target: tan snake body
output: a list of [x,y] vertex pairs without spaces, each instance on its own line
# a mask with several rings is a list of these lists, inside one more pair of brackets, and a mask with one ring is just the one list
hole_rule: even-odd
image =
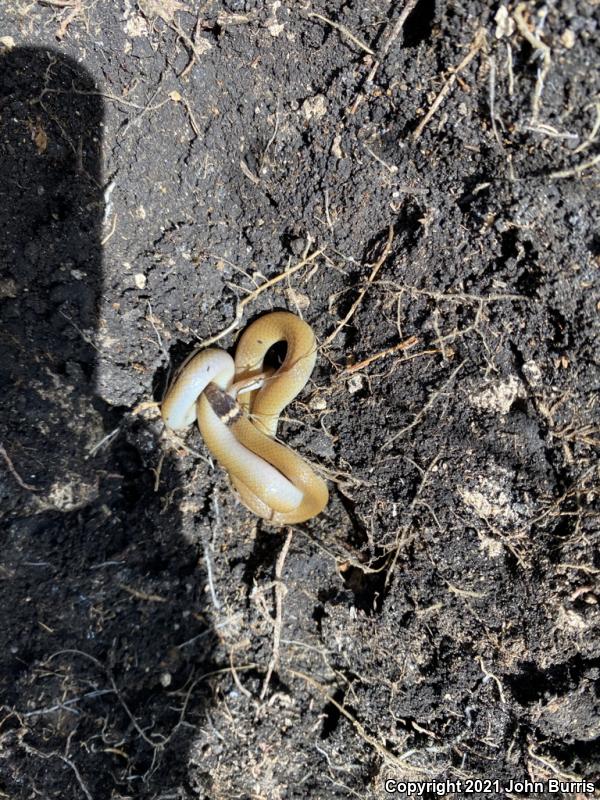
[[[209,451],[226,470],[242,502],[254,513],[278,525],[294,524],[312,518],[321,512],[328,502],[328,487],[304,459],[274,438],[280,414],[305,386],[316,362],[316,343],[313,331],[308,324],[289,312],[272,312],[257,320],[244,331],[236,348],[235,361],[224,351],[213,348],[194,354],[184,364],[175,377],[162,404],[161,411],[165,424],[176,431],[187,427],[196,420]],[[274,371],[265,369],[264,360],[269,348],[283,340],[288,347],[281,367]],[[243,394],[240,387],[259,385]]]

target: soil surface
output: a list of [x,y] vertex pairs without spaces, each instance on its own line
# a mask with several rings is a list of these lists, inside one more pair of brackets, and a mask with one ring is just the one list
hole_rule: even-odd
[[[545,797],[589,798],[600,785],[599,322],[600,27],[596,1],[509,4],[440,0],[301,2],[134,0],[0,0],[0,373],[0,507],[3,519],[0,564],[0,797],[100,800],[222,798],[383,798],[386,780],[445,782],[448,797],[464,796],[472,780],[473,797],[504,797],[510,781],[562,782]],[[283,531],[257,519],[238,502],[222,469],[209,460],[198,430],[179,440],[166,433],[157,408],[173,371],[189,353],[213,337],[230,352],[246,323],[273,309],[288,309],[310,322],[320,343],[316,369],[303,393],[286,411],[277,434],[328,478],[331,500],[319,518]],[[441,796],[431,784],[421,796]]]

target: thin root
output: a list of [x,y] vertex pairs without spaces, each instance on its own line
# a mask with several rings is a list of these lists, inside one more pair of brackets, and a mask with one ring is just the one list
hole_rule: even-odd
[[305,255],[299,263],[285,270],[262,284],[237,303],[235,317],[231,324],[217,334],[201,342],[198,348],[204,348],[218,341],[226,336],[236,329],[240,324],[242,320],[245,307],[252,302],[265,291],[295,273],[308,264],[314,261],[324,252],[324,248],[316,251],[309,256]]
[[394,233],[393,226],[389,225],[387,240],[381,255],[374,265],[365,285],[360,291],[358,296],[346,315],[331,334],[323,342],[322,347],[328,346],[348,323],[351,319],[362,301],[369,287],[376,278],[379,271],[390,254]]
[[309,12],[308,17],[318,19],[324,22],[340,32],[366,53],[373,56],[375,55],[374,51],[365,44],[359,39],[345,26],[339,23],[337,23],[322,15],[315,12]]
[[289,528],[287,536],[276,563],[275,570],[275,614],[273,644],[272,654],[262,688],[260,696],[260,701],[264,700],[272,674],[279,661],[279,655],[282,629],[283,599],[287,591],[282,581],[283,567],[289,550],[293,535],[293,529]]
[[423,131],[457,81],[459,75],[468,65],[478,53],[485,45],[486,41],[486,30],[482,28],[477,31],[471,47],[466,56],[454,70],[435,99],[427,112],[413,133],[413,141],[417,141],[420,137]]
[[420,340],[415,336],[413,336],[408,339],[393,346],[385,349],[377,353],[366,358],[359,362],[348,367],[343,371],[347,374],[351,374],[361,370],[369,366],[376,361],[394,353],[408,349],[418,344]]

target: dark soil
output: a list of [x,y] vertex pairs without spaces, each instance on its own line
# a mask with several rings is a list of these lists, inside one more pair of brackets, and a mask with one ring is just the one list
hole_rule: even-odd
[[[126,0],[121,2],[5,0],[0,1],[0,369],[2,377],[0,496],[2,515],[0,658],[0,798],[160,799],[385,797],[384,780],[498,780],[470,796],[502,797],[509,780],[564,781],[555,797],[592,797],[592,788],[568,783],[600,780],[599,286],[600,32],[596,2],[568,0],[546,6],[416,0],[400,22],[403,3]],[[173,369],[198,345],[231,325],[240,299],[289,268],[287,277],[255,294],[237,329],[217,344],[231,350],[242,326],[268,310],[287,308],[310,321],[321,345],[313,380],[286,413],[280,437],[325,471],[332,494],[325,513],[290,532],[257,520],[237,502],[219,465],[210,464],[197,430],[181,444],[165,434],[157,408]]]

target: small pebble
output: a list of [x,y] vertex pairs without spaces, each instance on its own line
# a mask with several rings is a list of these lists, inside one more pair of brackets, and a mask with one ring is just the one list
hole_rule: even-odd
[[302,111],[307,121],[314,119],[318,119],[324,116],[327,112],[327,101],[324,95],[318,94],[315,96],[305,99],[302,105]]
[[172,675],[168,671],[164,671],[166,672],[161,673],[159,680],[163,688],[167,688],[171,685],[172,679]]
[[11,278],[4,279],[0,279],[0,298],[15,298],[18,292],[17,285],[15,280]]
[[327,409],[327,404],[326,400],[322,396],[316,395],[310,399],[308,404],[310,409],[316,411],[321,411]]
[[288,287],[285,291],[286,298],[290,304],[294,305],[301,311],[306,310],[310,305],[310,300],[309,296],[296,290],[292,287]]
[[356,393],[360,391],[364,388],[366,381],[363,375],[354,375],[349,379],[348,384],[348,390],[351,395]]

